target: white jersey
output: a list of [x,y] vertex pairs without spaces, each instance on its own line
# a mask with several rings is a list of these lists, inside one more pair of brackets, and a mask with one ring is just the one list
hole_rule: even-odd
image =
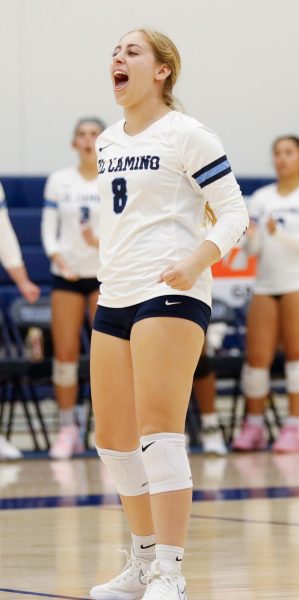
[[[46,254],[50,257],[57,252],[62,255],[70,269],[81,278],[87,278],[96,277],[99,266],[98,249],[86,243],[83,237],[81,223],[87,221],[91,227],[95,237],[99,237],[99,198],[97,186],[97,179],[89,180],[83,178],[76,167],[70,167],[56,172],[50,175],[46,183],[44,195],[44,207],[42,217],[42,239]],[[53,263],[51,267],[52,274],[63,275],[58,267]]]
[[20,247],[16,236],[10,221],[6,204],[4,191],[0,182],[0,261],[6,269],[22,266],[23,262]]
[[[181,294],[191,296],[211,305],[211,269],[204,270],[190,291],[180,291],[158,282],[160,274],[170,265],[194,252],[206,238],[212,241],[219,247],[222,256],[236,243],[248,225],[248,214],[238,186],[220,141],[217,136],[194,119],[176,111],[171,111],[138,135],[130,136],[124,132],[124,119],[104,131],[96,142],[99,175],[100,213],[100,267],[98,278],[102,283],[99,301],[103,306],[114,307],[129,306],[160,295]],[[215,226],[208,230],[204,226],[205,205],[208,201],[218,220]]]
[[[249,253],[258,254],[258,264],[254,292],[258,294],[274,295],[288,293],[299,289],[299,188],[285,196],[279,195],[276,183],[264,187],[254,193],[249,202],[249,212],[251,219],[259,225],[255,236],[252,241],[246,240],[246,246]],[[266,225],[271,216],[277,222],[277,229],[273,235],[268,232]]]

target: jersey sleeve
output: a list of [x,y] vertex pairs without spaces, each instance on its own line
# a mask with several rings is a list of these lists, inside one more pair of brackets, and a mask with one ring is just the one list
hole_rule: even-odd
[[216,224],[210,229],[206,238],[216,244],[220,251],[222,257],[237,243],[246,230],[248,223],[248,212],[238,184],[232,172],[231,166],[219,138],[211,131],[198,124],[191,127],[184,134],[183,138],[180,142],[180,151],[184,170],[192,186],[212,209],[217,219]]
[[12,226],[5,203],[4,198],[0,203],[0,260],[3,265],[5,269],[8,269],[21,266],[23,263],[20,247],[15,233]]
[[44,192],[44,200],[42,213],[41,230],[41,238],[45,252],[49,257],[56,253],[58,249],[57,236],[59,220],[59,188],[55,174],[51,174],[47,180]]

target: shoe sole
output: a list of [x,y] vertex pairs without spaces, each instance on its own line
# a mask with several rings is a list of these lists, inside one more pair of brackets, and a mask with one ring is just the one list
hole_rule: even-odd
[[142,592],[142,595],[131,595],[129,596],[124,594],[120,596],[119,594],[117,595],[107,595],[107,592],[104,592],[100,594],[102,595],[95,594],[91,594],[90,592],[90,596],[91,600],[141,600],[144,596],[145,590],[143,594]]

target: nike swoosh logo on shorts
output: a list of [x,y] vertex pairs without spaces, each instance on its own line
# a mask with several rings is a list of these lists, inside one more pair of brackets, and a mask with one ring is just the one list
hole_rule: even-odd
[[142,452],[143,452],[150,446],[156,442],[154,441],[149,443],[145,446],[142,445]]
[[179,301],[171,302],[168,300],[166,300],[165,303],[165,305],[170,306],[170,305],[181,304],[181,302]]
[[108,147],[112,145],[112,143],[109,144],[103,147],[99,147],[99,151],[101,152]]

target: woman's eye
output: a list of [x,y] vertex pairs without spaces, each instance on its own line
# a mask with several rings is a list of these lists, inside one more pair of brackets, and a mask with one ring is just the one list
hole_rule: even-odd
[[130,56],[134,56],[137,55],[137,52],[135,52],[131,50],[129,51],[128,52],[129,57]]

